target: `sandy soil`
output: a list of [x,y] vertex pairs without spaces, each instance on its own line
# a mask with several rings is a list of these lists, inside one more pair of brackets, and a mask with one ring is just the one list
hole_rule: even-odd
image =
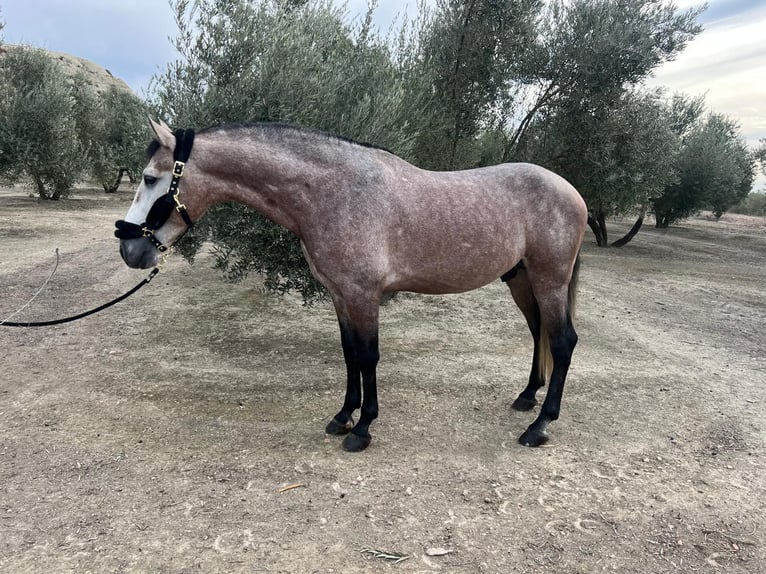
[[[243,572],[658,573],[713,572],[754,573],[766,571],[766,389],[766,260],[765,221],[738,217],[715,222],[702,217],[664,231],[646,227],[622,250],[585,246],[578,315],[579,343],[565,394],[561,419],[552,424],[550,448],[525,449],[515,442],[535,415],[509,409],[526,380],[532,344],[520,315],[501,282],[465,295],[444,297],[402,295],[382,312],[380,381],[381,417],[373,426],[373,443],[364,453],[348,454],[322,428],[342,402],[344,373],[335,318],[329,305],[306,309],[297,298],[263,295],[256,278],[236,285],[220,281],[204,256],[191,268],[177,256],[151,285],[112,309],[76,323],[46,329],[0,329],[0,572]],[[18,188],[0,190],[0,320],[22,306],[46,279],[60,250],[59,268],[37,300],[15,319],[47,319],[93,307],[134,286],[146,273],[127,269],[119,259],[111,225],[128,210],[130,192],[110,196],[84,189],[65,203],[38,203]],[[610,226],[614,235],[630,226],[628,221]]]

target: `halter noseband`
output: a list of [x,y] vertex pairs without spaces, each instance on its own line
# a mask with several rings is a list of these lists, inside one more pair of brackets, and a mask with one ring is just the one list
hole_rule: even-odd
[[120,239],[133,239],[146,237],[162,254],[170,248],[158,240],[154,233],[163,226],[175,209],[183,219],[187,227],[186,231],[193,227],[193,223],[188,213],[185,205],[181,202],[179,184],[184,171],[185,165],[189,158],[194,140],[195,131],[191,129],[185,130],[179,129],[175,131],[176,143],[174,151],[174,164],[171,181],[167,193],[157,199],[147,214],[145,223],[139,225],[121,219],[116,222],[115,236]]

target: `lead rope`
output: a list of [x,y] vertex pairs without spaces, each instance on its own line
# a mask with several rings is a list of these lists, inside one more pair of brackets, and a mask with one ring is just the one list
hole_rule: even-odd
[[110,307],[132,295],[144,286],[151,282],[154,277],[161,271],[165,264],[167,258],[171,252],[170,250],[163,254],[160,263],[150,272],[148,276],[130,290],[116,298],[108,302],[90,310],[71,316],[59,319],[44,321],[39,321],[17,322],[8,320],[16,315],[31,304],[51,279],[57,268],[58,264],[58,249],[56,249],[56,263],[52,272],[38,290],[28,302],[16,311],[0,322],[0,326],[11,327],[40,327],[56,325],[71,322],[92,315]]

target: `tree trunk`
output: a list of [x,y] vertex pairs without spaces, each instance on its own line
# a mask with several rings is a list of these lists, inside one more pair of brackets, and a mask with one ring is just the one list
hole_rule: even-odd
[[104,189],[105,193],[116,193],[122,180],[124,174],[127,173],[130,181],[132,183],[135,181],[129,169],[124,167],[121,167],[115,181],[111,185],[106,183],[102,184]]
[[506,139],[503,148],[502,162],[505,163],[510,161],[513,150],[525,133],[538,111],[543,107],[560,92],[560,87],[556,87],[551,83],[528,112],[522,119],[517,128],[511,137]]
[[588,214],[588,224],[593,232],[597,241],[597,245],[601,247],[606,245],[606,241],[604,237],[600,226],[597,220],[593,216],[590,211]]
[[603,211],[599,211],[596,216],[596,219],[600,229],[604,247],[608,245],[608,237],[606,223],[605,219],[605,215]]
[[633,237],[637,234],[641,227],[645,216],[646,208],[642,208],[642,209],[637,220],[627,234],[623,237],[615,241],[610,245],[613,247],[621,247],[628,243]]
[[32,178],[39,197],[42,200],[49,200],[54,199],[48,191],[43,180],[37,176],[33,175]]

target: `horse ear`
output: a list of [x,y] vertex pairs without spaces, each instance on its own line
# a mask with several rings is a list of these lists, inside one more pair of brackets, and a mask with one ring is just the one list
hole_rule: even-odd
[[150,127],[156,135],[157,139],[162,146],[172,150],[174,149],[176,140],[172,130],[163,122],[157,123],[151,118],[149,118]]

